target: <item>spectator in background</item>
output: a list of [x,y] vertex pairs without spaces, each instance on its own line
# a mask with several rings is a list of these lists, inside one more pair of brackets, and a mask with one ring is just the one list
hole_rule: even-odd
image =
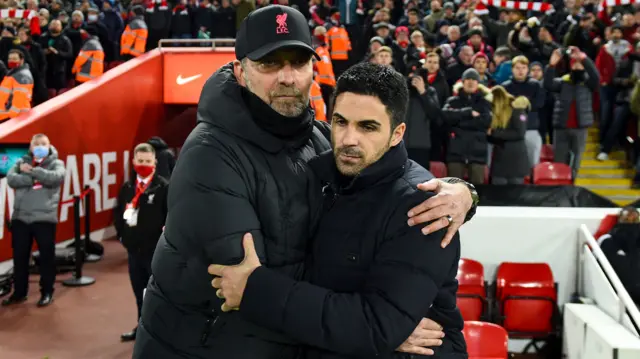
[[214,29],[213,14],[214,10],[209,0],[201,0],[198,6],[195,1],[193,2],[194,6],[194,22],[195,30],[198,34],[197,38],[201,38],[201,34],[212,34]]
[[620,212],[617,223],[610,232],[601,236],[598,240],[602,250],[627,291],[636,304],[640,306],[640,275],[640,262],[638,259],[640,256],[640,215],[637,209],[633,207],[625,207]]
[[31,102],[33,90],[33,76],[28,66],[24,60],[24,55],[20,50],[14,49],[9,52],[9,59],[7,65],[9,70],[3,79],[0,85],[0,121],[17,117],[31,109]]
[[32,38],[29,28],[22,26],[18,32],[18,36],[22,45],[31,57],[33,65],[30,68],[34,81],[34,85],[32,102],[34,107],[44,102],[48,99],[48,95],[45,82],[46,74],[46,67],[47,65],[45,55],[41,45]]
[[[71,22],[65,27],[63,31],[63,35],[67,37],[71,43],[72,49],[72,53],[70,61],[66,61],[67,77],[68,81],[73,79],[73,75],[72,71],[73,63],[77,57],[83,45],[83,40],[80,32],[85,28],[85,17],[83,12],[79,10],[74,10],[71,16]],[[71,85],[64,87],[72,87]]]
[[220,6],[213,12],[214,20],[214,27],[212,37],[217,38],[235,38],[236,30],[235,26],[236,22],[236,10],[231,4],[229,0],[220,0]]
[[[187,6],[187,0],[181,0],[176,4],[172,10],[172,15],[170,35],[172,39],[180,40],[181,39],[192,39],[195,32],[193,19],[194,17],[194,8]],[[189,44],[179,44],[183,46],[189,46]]]
[[[578,170],[587,139],[587,129],[593,125],[594,119],[592,107],[592,93],[598,91],[600,82],[598,73],[592,60],[588,58],[586,54],[573,46],[567,58],[558,50],[554,51],[544,75],[544,85],[547,91],[556,93],[556,99],[553,118],[554,132],[554,162],[571,163],[574,173]],[[556,68],[561,61],[568,61],[570,72],[562,77],[557,74]]]
[[[109,35],[109,31],[99,16],[100,11],[97,7],[93,6],[87,10],[85,30],[90,30],[91,36],[96,36],[103,49],[105,61],[107,63],[116,60],[115,43],[110,40]],[[84,38],[83,43],[84,45]]]
[[147,142],[149,144],[154,148],[155,154],[157,160],[155,173],[160,176],[168,180],[170,179],[172,173],[176,163],[176,156],[174,152],[169,147],[165,141],[161,137],[155,136],[150,138]]
[[525,134],[527,130],[527,114],[530,109],[530,103],[526,96],[515,97],[507,92],[503,86],[497,86],[491,89],[492,109],[492,119],[488,134],[488,139],[493,145],[493,157],[491,163],[491,172],[492,184],[498,185],[517,184],[524,184],[524,177],[530,174],[531,166],[528,158],[525,140]]
[[58,20],[52,20],[49,25],[49,32],[44,34],[41,38],[41,43],[45,53],[47,66],[46,69],[46,84],[50,94],[56,95],[62,89],[66,88],[68,84],[67,71],[66,73],[67,63],[74,61],[73,54],[72,45],[70,41],[66,36],[62,34],[62,23]]
[[379,49],[378,50],[375,56],[375,63],[381,65],[387,66],[394,67],[393,62],[393,52],[390,47],[386,46],[384,46]]
[[[404,133],[404,141],[409,158],[417,163],[426,169],[430,169],[431,147],[431,128],[441,128],[441,108],[435,87],[428,85],[427,70],[419,69],[410,74],[408,79],[409,85],[409,106],[406,114],[405,121],[407,127]],[[429,53],[434,55],[437,59],[437,54]]]
[[525,140],[528,156],[528,163],[533,167],[539,163],[542,144],[542,138],[540,132],[540,113],[543,109],[546,97],[546,92],[543,88],[540,82],[528,76],[529,70],[529,60],[525,57],[521,55],[515,57],[512,61],[512,79],[507,81],[503,85],[504,89],[510,94],[516,97],[522,96],[528,99],[530,107],[527,115]]
[[108,60],[113,62],[118,56],[118,50],[120,42],[120,38],[124,30],[124,22],[121,15],[114,7],[115,0],[105,0],[102,4],[102,11],[100,14],[100,20],[107,30],[107,37],[110,43],[109,47],[113,48],[113,60]]
[[148,29],[148,33],[145,45],[145,49],[147,52],[157,47],[160,40],[163,39],[169,38],[171,27],[172,9],[169,8],[168,0],[147,0],[144,16],[144,20]]
[[314,67],[316,74],[314,81],[319,85],[324,103],[327,107],[325,112],[328,114],[332,113],[331,106],[331,97],[335,87],[336,81],[332,62],[330,58],[330,53],[326,41],[326,28],[323,26],[318,26],[314,29],[312,43],[319,58],[320,59],[314,59]]
[[[235,38],[235,33],[244,19],[248,16],[249,13],[255,9],[255,6],[253,2],[248,0],[232,0],[232,3],[235,10],[235,27],[231,27],[233,33],[231,37]],[[316,13],[321,15],[320,18],[325,19],[328,14],[329,8],[321,5],[325,0],[314,0],[314,3],[316,3]],[[310,9],[310,14],[313,19],[312,13]],[[322,6],[319,9],[318,6]],[[324,23],[317,25],[323,25]]]
[[471,46],[465,45],[461,47],[457,57],[457,62],[453,64],[448,66],[445,72],[447,76],[447,81],[451,87],[459,80],[464,72],[472,66],[472,59],[474,54]]
[[[133,163],[136,176],[122,186],[114,210],[114,224],[118,238],[127,250],[130,279],[137,304],[137,323],[140,318],[144,291],[151,275],[151,263],[158,240],[163,230],[167,213],[167,195],[168,181],[157,173],[156,168],[157,162],[156,158],[157,154],[149,143],[142,143],[135,147],[133,155]],[[136,339],[137,327],[131,331],[121,335],[121,341],[131,341]]]
[[476,69],[467,69],[462,76],[462,87],[458,94],[448,99],[442,111],[443,118],[451,128],[451,134],[448,148],[447,161],[448,174],[454,177],[463,178],[468,173],[469,180],[473,185],[483,184],[485,179],[485,167],[487,163],[487,151],[488,147],[487,132],[492,121],[491,106],[485,97],[489,91],[486,87],[479,85],[480,77]]
[[54,284],[56,275],[55,258],[55,236],[58,218],[58,210],[60,195],[60,187],[65,175],[64,163],[58,159],[58,154],[45,134],[37,134],[32,137],[29,153],[17,162],[9,171],[7,175],[7,183],[15,192],[14,208],[11,220],[11,226],[14,272],[14,290],[11,296],[2,302],[4,306],[22,303],[27,300],[29,277],[29,264],[34,238],[37,244],[40,253],[39,264],[41,297],[37,304],[40,308],[53,303]]
[[[435,90],[440,108],[443,106],[443,102],[451,96],[451,90],[444,74],[440,69],[440,60],[437,52],[429,52],[423,62],[423,67],[426,71],[426,86]],[[434,113],[439,115],[437,121],[430,121],[430,127],[431,139],[430,137],[431,147],[430,160],[435,161],[444,161],[445,155],[445,150],[448,139],[448,135],[446,127],[443,123],[439,109]]]
[[502,84],[511,78],[512,72],[511,52],[508,47],[500,47],[495,52],[491,66],[493,68],[492,72],[492,76],[495,83],[499,85]]

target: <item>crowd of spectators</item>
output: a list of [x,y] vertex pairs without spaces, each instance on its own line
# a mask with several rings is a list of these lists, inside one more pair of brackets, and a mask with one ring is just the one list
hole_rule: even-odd
[[[449,175],[469,178],[474,183],[484,183],[488,167],[494,184],[522,183],[539,161],[542,144],[554,144],[554,162],[568,163],[576,175],[587,141],[589,128],[597,123],[599,127],[598,160],[607,160],[610,153],[638,136],[628,130],[630,124],[636,124],[640,111],[640,30],[640,9],[634,4],[624,6],[622,1],[556,0],[545,2],[482,0],[288,0],[183,0],[178,2],[163,0],[85,0],[74,2],[63,0],[0,0],[2,35],[0,42],[0,75],[12,79],[0,87],[14,87],[14,92],[32,89],[32,105],[36,105],[78,84],[100,75],[111,64],[135,57],[158,46],[160,39],[190,39],[233,38],[241,22],[252,10],[274,3],[296,7],[307,16],[318,52],[325,54],[317,64],[317,96],[311,98],[323,100],[325,108],[313,107],[324,118],[330,111],[329,97],[337,76],[354,63],[366,60],[388,65],[407,76],[411,96],[405,140],[411,158],[428,168],[432,161],[446,162]],[[5,117],[13,117],[25,110],[27,101],[11,104],[13,96],[6,96],[5,109],[19,108]],[[640,164],[638,160],[637,171],[634,186],[640,185]],[[25,80],[24,69],[31,73],[32,81]],[[22,76],[14,75],[22,69]]]

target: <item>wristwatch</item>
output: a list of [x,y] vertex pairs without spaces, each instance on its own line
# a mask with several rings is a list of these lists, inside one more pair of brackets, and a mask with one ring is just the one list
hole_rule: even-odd
[[471,220],[475,214],[479,203],[479,196],[476,189],[474,185],[463,180],[458,178],[452,177],[445,177],[440,179],[445,182],[451,184],[456,184],[460,183],[466,185],[470,192],[472,199],[472,205],[467,214],[464,221],[465,223]]

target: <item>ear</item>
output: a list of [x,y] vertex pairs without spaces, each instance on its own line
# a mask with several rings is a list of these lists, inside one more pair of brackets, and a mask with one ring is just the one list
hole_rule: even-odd
[[233,70],[237,81],[241,86],[246,87],[246,83],[244,79],[244,69],[243,69],[240,61],[238,60],[234,60],[233,63]]
[[394,147],[396,146],[402,141],[404,134],[406,130],[406,123],[402,123],[396,127],[393,131],[390,142],[390,147]]

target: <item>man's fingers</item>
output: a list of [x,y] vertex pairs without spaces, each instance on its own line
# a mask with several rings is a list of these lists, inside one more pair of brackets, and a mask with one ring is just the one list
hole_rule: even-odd
[[423,234],[426,235],[430,234],[447,227],[450,223],[448,219],[445,217],[441,217],[439,218],[423,228],[422,231]]
[[448,246],[458,230],[460,227],[462,225],[455,221],[453,221],[449,224],[449,228],[447,230],[446,234],[441,243],[442,248],[446,248]]
[[420,212],[414,212],[414,216],[407,221],[410,226],[427,223],[436,219],[447,215],[448,213],[447,206],[444,204],[440,204],[437,196],[429,199],[416,207],[421,207],[425,209]]
[[426,191],[436,191],[440,185],[442,183],[437,179],[432,179],[428,181],[423,183],[418,184],[418,188],[421,190]]
[[225,312],[229,312],[233,310],[234,310],[234,308],[228,305],[226,304],[228,303],[223,303],[221,307],[222,311]]
[[441,346],[442,344],[442,340],[440,339],[431,339],[415,338],[409,341],[410,345],[421,347],[434,347]]
[[255,248],[255,247],[252,235],[248,233],[244,235],[243,241],[243,245],[245,253],[245,260],[254,260],[258,258]]
[[222,280],[222,278],[218,277],[217,277],[213,279],[211,283],[214,288],[221,288]]
[[423,318],[420,322],[419,324],[419,328],[427,330],[442,332],[443,328],[441,325],[436,322],[432,320],[427,318]]
[[212,275],[218,276],[222,276],[225,266],[221,265],[213,264],[208,267],[208,273]]
[[407,344],[403,344],[396,350],[400,352],[411,353],[421,355],[434,355],[434,351],[431,349]]
[[225,298],[222,292],[222,289],[218,289],[216,292],[216,296],[219,298],[223,299]]

